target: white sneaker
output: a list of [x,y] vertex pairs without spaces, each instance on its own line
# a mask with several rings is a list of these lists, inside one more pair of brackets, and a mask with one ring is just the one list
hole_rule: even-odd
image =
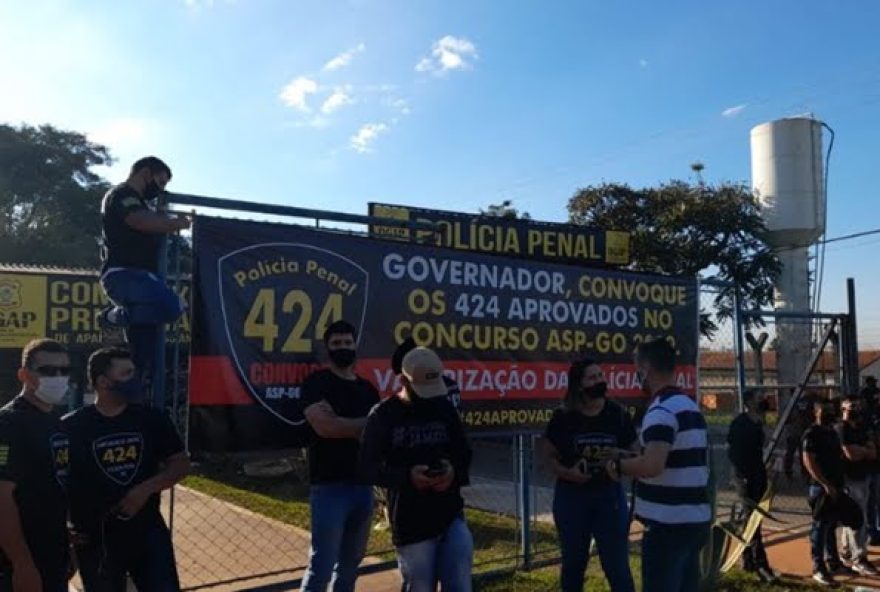
[[812,579],[822,585],[832,587],[837,587],[837,584],[833,578],[830,574],[824,571],[818,571],[813,573]]
[[867,576],[874,576],[878,575],[877,569],[867,561],[863,560],[855,563],[851,566],[851,569],[860,575]]

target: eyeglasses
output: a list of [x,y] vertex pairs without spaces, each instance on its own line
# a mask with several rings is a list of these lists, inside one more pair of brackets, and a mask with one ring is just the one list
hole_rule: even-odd
[[53,376],[69,376],[71,373],[71,366],[55,366],[46,365],[42,366],[39,366],[33,369],[40,375],[48,377]]

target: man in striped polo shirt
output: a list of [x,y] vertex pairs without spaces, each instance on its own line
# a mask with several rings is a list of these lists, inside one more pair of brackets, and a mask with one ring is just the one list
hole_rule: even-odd
[[628,475],[638,480],[634,513],[645,528],[642,540],[642,579],[644,592],[698,592],[700,576],[700,551],[707,541],[711,516],[708,487],[708,440],[705,419],[693,399],[676,387],[674,378],[676,351],[666,340],[653,340],[640,345],[635,357],[635,364],[645,389],[653,396],[643,421],[641,435],[642,453],[639,457],[610,460],[606,469],[614,477]]

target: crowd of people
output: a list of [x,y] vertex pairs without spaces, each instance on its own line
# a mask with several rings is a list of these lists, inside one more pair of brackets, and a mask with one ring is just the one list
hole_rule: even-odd
[[[170,167],[153,156],[136,161],[126,182],[109,191],[103,202],[103,263],[101,282],[112,304],[100,314],[104,325],[124,328],[128,348],[101,348],[88,359],[87,373],[97,401],[61,418],[55,411],[67,393],[72,363],[63,345],[48,339],[35,340],[24,348],[19,372],[21,393],[0,411],[0,592],[62,591],[76,569],[87,592],[125,590],[128,578],[143,591],[178,590],[179,583],[171,537],[159,511],[159,494],[184,479],[191,467],[181,439],[164,411],[144,405],[161,324],[176,321],[185,307],[156,274],[162,236],[189,227],[189,219],[157,212],[152,203],[172,177]],[[472,453],[461,417],[461,393],[435,352],[408,339],[393,352],[390,363],[401,388],[382,402],[374,385],[356,373],[358,335],[355,327],[343,320],[328,325],[322,339],[329,365],[306,378],[299,403],[310,431],[309,456],[311,529],[310,554],[301,589],[306,592],[353,591],[370,535],[377,491],[381,492],[405,592],[468,592],[471,588],[474,542],[465,517],[461,489],[469,484]],[[699,589],[700,554],[710,535],[709,437],[706,422],[696,401],[675,385],[676,351],[664,338],[642,343],[633,357],[639,381],[650,400],[640,426],[608,394],[602,367],[596,360],[579,359],[570,366],[566,394],[546,427],[542,443],[545,461],[555,476],[553,515],[561,551],[561,590],[581,592],[593,544],[613,592],[635,592],[629,559],[631,520],[641,523],[642,589],[646,592],[694,592]],[[879,475],[876,382],[860,395],[844,399],[840,423],[833,401],[815,401],[814,421],[788,449],[802,450],[802,464],[811,480],[809,495],[814,517],[811,538],[816,581],[833,585],[833,573],[841,568],[874,575],[866,550],[877,538]],[[743,506],[754,509],[767,493],[763,417],[769,406],[765,397],[749,392],[744,398],[745,411],[729,427],[729,455]],[[759,530],[745,551],[744,565],[767,581],[775,581]],[[637,481],[633,503],[629,505],[622,481]],[[841,525],[840,551],[834,534]]]
[[[89,356],[87,372],[97,401],[60,418],[54,409],[64,401],[72,369],[67,351],[56,340],[38,339],[24,347],[19,374],[22,392],[0,411],[0,591],[63,591],[77,569],[86,591],[125,591],[128,579],[144,592],[180,589],[170,533],[159,511],[159,494],[186,477],[191,466],[178,433],[163,411],[144,405],[141,376],[127,348],[101,348]],[[304,591],[354,591],[359,566],[365,554],[374,512],[373,486],[383,488],[404,591],[470,591],[474,543],[466,521],[461,488],[468,485],[472,451],[459,414],[457,386],[445,376],[443,362],[433,350],[406,342],[400,348],[400,392],[380,402],[375,386],[355,373],[358,337],[352,324],[338,320],[325,330],[328,368],[314,372],[303,385],[302,410],[312,432],[309,449],[311,529],[309,563],[301,584]],[[568,393],[546,428],[546,456],[558,478],[552,507],[562,551],[562,590],[582,590],[592,539],[613,591],[634,591],[629,564],[630,515],[621,480],[625,475],[639,479],[634,515],[646,528],[642,541],[643,591],[697,590],[700,551],[708,536],[709,518],[706,424],[693,399],[674,387],[675,352],[664,339],[644,344],[634,358],[645,388],[654,395],[639,436],[627,412],[606,397],[607,387],[599,364],[583,359],[570,366]]]
[[[835,575],[877,576],[878,572],[868,559],[869,546],[880,546],[880,498],[877,493],[880,488],[880,412],[876,377],[868,376],[860,392],[838,397],[808,391],[793,407],[793,415],[786,429],[786,448],[783,459],[783,471],[787,479],[795,480],[795,457],[800,456],[801,471],[807,483],[807,498],[812,516],[810,544],[814,581],[825,586],[836,586]],[[747,390],[743,395],[744,412],[734,420],[728,433],[728,451],[737,492],[745,510],[750,513],[758,506],[768,490],[768,460],[765,456],[765,415],[771,406],[766,395]],[[744,567],[769,582],[777,581],[777,574],[769,567],[760,526],[744,552]]]

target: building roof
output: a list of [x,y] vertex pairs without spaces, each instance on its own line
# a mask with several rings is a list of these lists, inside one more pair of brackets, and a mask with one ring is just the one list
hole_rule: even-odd
[[[700,368],[708,370],[726,370],[733,371],[735,367],[735,353],[730,350],[714,350],[702,349],[700,353]],[[859,370],[865,368],[880,358],[880,350],[866,350],[859,352]],[[775,351],[763,351],[762,356],[763,367],[765,371],[777,371],[777,357]],[[819,370],[829,370],[836,367],[836,361],[831,351],[825,351],[819,363]],[[755,355],[752,350],[745,353],[745,360],[746,368],[755,368]]]

